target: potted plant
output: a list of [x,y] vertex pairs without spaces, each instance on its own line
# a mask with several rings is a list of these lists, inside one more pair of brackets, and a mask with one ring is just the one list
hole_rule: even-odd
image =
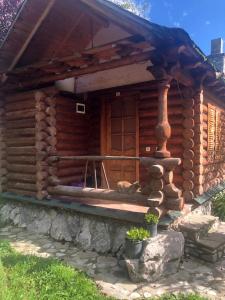
[[159,217],[154,214],[150,213],[146,213],[148,214],[145,214],[145,218],[146,226],[147,230],[150,232],[151,236],[151,237],[155,237],[157,234],[157,226],[159,221]]
[[134,227],[128,231],[126,235],[125,246],[125,253],[126,257],[132,259],[139,258],[142,250],[143,242],[146,239],[150,237],[150,235],[149,231],[144,228],[140,228]]

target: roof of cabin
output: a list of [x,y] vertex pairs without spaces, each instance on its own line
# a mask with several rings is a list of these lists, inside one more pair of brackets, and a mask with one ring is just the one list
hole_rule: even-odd
[[[151,58],[157,65],[162,57],[170,57],[166,64],[171,65],[178,57],[181,69],[185,67],[185,73],[190,73],[192,77],[198,76],[199,74],[207,73],[209,83],[222,91],[225,86],[222,80],[216,80],[216,70],[203,53],[184,30],[179,28],[169,28],[155,24],[133,14],[106,0],[66,0],[62,1],[58,0],[25,0],[17,16],[0,48],[0,72],[21,80],[26,79],[31,76],[31,72],[40,77],[48,75],[50,81],[54,76],[67,72],[65,76],[69,77],[71,69],[78,68],[78,60],[82,58],[82,64],[84,57],[89,62],[91,57],[93,66],[93,59],[100,59],[99,54],[93,53],[93,50],[88,52],[87,49],[93,49],[93,42],[96,49],[103,45],[97,43],[98,36],[104,33],[105,45],[111,44],[118,41],[121,56],[125,57],[129,47],[134,51],[142,47],[143,52],[153,49],[157,49],[158,59],[155,54]],[[114,32],[112,28],[119,28],[120,33],[116,35],[113,41]],[[101,49],[101,60],[103,50],[103,46]],[[148,47],[143,43],[148,42]],[[69,63],[69,73],[68,70],[68,61]]]

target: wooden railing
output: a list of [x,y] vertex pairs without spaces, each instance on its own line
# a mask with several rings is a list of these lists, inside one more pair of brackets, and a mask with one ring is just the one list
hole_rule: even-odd
[[96,162],[100,162],[101,163],[101,167],[103,174],[107,187],[107,189],[110,189],[110,187],[105,167],[104,162],[106,160],[127,160],[138,161],[142,158],[139,157],[123,156],[53,156],[55,157],[51,157],[51,162],[57,162],[61,160],[84,160],[86,161],[85,165],[84,178],[84,186],[82,187],[86,188],[87,184],[87,176],[89,163],[93,162],[92,163],[94,176],[94,182],[96,190],[98,188],[97,175]]

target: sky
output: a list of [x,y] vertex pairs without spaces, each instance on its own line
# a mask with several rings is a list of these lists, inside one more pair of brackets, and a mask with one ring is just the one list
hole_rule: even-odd
[[[150,21],[152,22],[171,27],[180,27],[186,30],[189,34],[191,38],[201,49],[206,55],[210,54],[211,44],[211,39],[222,37],[225,41],[225,0],[149,0],[151,4],[150,15],[149,13]],[[225,46],[224,49],[225,52]]]

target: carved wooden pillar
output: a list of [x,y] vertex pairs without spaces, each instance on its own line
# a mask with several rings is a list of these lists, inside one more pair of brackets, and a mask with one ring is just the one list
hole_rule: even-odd
[[171,134],[171,128],[168,121],[168,114],[167,103],[168,93],[170,86],[170,79],[166,79],[159,82],[159,87],[158,108],[158,123],[155,130],[156,134],[156,138],[158,143],[158,147],[156,152],[155,153],[155,157],[160,158],[167,158],[171,156],[169,151],[167,149],[167,140],[170,138]]

